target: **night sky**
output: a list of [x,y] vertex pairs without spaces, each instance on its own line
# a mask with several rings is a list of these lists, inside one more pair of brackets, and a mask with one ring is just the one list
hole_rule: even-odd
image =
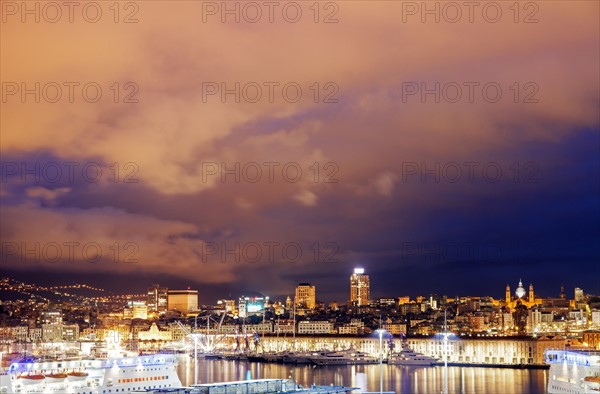
[[[87,283],[122,293],[141,293],[151,284],[199,289],[201,303],[255,293],[284,298],[299,281],[317,285],[317,299],[346,301],[349,296],[348,279],[354,267],[363,267],[371,277],[372,297],[429,294],[503,296],[505,284],[533,283],[539,296],[557,296],[562,282],[570,298],[576,285],[587,293],[600,294],[600,79],[600,3],[589,1],[539,1],[534,23],[519,23],[503,1],[503,17],[495,24],[480,17],[451,23],[407,14],[401,2],[340,2],[328,9],[322,2],[317,24],[308,3],[302,3],[303,17],[295,24],[276,16],[274,23],[225,20],[203,11],[202,2],[139,2],[135,23],[115,23],[106,2],[101,21],[92,24],[84,20],[28,23],[11,14],[2,26],[1,195],[2,275],[40,284]],[[13,90],[38,83],[62,85],[62,97],[52,104],[54,85],[40,91],[40,100]],[[101,96],[94,102],[81,87],[91,83],[102,88]],[[239,103],[233,93],[221,95],[222,87],[233,90],[239,82]],[[65,83],[77,83],[70,101]],[[323,23],[329,13],[337,23]]]

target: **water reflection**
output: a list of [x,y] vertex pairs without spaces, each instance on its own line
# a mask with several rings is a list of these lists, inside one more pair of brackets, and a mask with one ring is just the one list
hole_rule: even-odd
[[[313,384],[327,385],[332,384],[360,388],[355,392],[379,390],[379,365],[335,366],[319,367],[307,365],[298,366],[278,364],[216,360],[199,360],[197,366],[197,375],[198,383],[207,383],[240,380],[246,379],[249,373],[253,379],[268,378],[291,378],[305,386]],[[546,393],[547,370],[453,367],[448,367],[448,384],[450,393],[503,393],[507,394],[530,393]],[[444,375],[443,367],[411,367],[392,365],[384,365],[382,370],[384,386],[383,390],[407,393],[418,393],[429,394],[442,392]],[[194,362],[188,357],[182,357],[178,370],[183,385],[190,385],[194,383]]]

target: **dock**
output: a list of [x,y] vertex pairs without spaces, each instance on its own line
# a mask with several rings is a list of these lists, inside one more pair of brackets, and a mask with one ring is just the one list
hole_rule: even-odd
[[147,393],[158,394],[273,394],[277,393],[282,394],[332,394],[351,393],[358,388],[352,388],[340,386],[321,386],[313,385],[309,387],[304,387],[297,385],[292,379],[255,379],[250,380],[214,383],[192,385],[188,387],[176,388],[152,389],[147,391]]

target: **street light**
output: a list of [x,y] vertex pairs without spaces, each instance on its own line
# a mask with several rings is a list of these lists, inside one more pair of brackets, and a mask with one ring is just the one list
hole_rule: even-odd
[[379,337],[379,348],[380,358],[379,362],[380,388],[380,394],[383,393],[383,376],[382,372],[383,364],[383,336],[387,331],[383,329],[377,329],[376,332],[378,333]]

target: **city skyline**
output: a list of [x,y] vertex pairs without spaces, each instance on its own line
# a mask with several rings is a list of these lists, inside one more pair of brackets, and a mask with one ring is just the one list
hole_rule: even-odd
[[[315,303],[321,302],[326,304],[336,302],[343,305],[352,305],[352,292],[347,293],[346,298],[326,299],[319,297],[318,287],[313,283],[301,282],[290,288],[290,292],[279,294],[271,294],[266,292],[256,291],[245,292],[241,291],[233,291],[226,294],[222,293],[214,296],[203,294],[201,289],[188,286],[169,286],[163,283],[149,285],[137,292],[127,293],[135,299],[145,300],[149,311],[166,311],[168,291],[172,290],[183,291],[197,291],[198,305],[215,305],[218,301],[227,300],[236,300],[240,297],[266,297],[272,302],[278,302],[285,303],[288,296],[293,304],[298,287],[307,286],[314,287]],[[521,299],[528,308],[536,305],[530,298],[530,293],[533,283],[527,286],[527,291],[521,296],[516,294],[520,281],[515,281],[514,286],[508,283],[501,295],[500,289],[479,293],[468,292],[464,293],[444,293],[435,289],[413,293],[399,292],[392,294],[382,293],[371,297],[369,301],[375,302],[379,299],[392,298],[396,299],[406,297],[415,300],[418,296],[427,298],[431,295],[453,297],[491,297],[497,300],[505,300],[514,307],[517,299]],[[576,299],[584,293],[595,297],[596,293],[586,291],[579,286],[567,287],[562,282],[554,292],[544,293],[536,292],[534,297]],[[91,287],[86,283],[80,283],[81,289],[88,289],[94,293],[109,291],[109,295],[120,296],[126,293],[113,292],[109,290]],[[155,285],[164,292],[162,308],[156,308],[153,301],[159,298]],[[64,288],[75,285],[61,282],[58,288]],[[22,281],[22,283],[35,286],[40,285],[32,282]],[[14,278],[6,278],[15,281],[20,281]],[[301,303],[296,298],[296,304]]]

